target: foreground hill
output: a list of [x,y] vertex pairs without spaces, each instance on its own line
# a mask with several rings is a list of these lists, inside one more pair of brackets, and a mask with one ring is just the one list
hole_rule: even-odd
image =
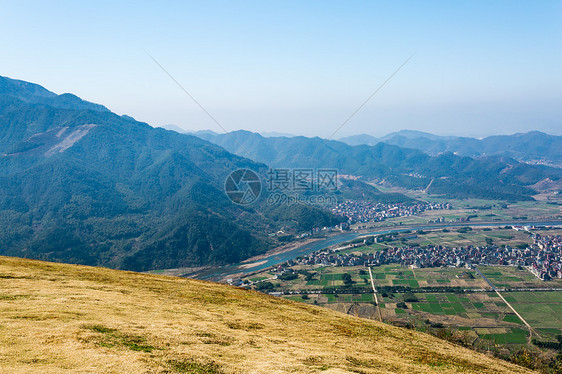
[[228,134],[216,134],[202,133],[197,135],[218,145],[235,154],[276,167],[300,167],[337,168],[341,174],[350,174],[376,180],[384,180],[403,187],[417,189],[426,189],[428,193],[442,194],[456,198],[465,198],[470,197],[505,200],[531,200],[536,191],[530,186],[545,180],[559,182],[562,178],[562,169],[520,163],[513,159],[499,156],[477,159],[447,153],[436,156],[431,156],[417,150],[381,143],[371,146],[365,145],[351,146],[342,142],[318,138],[296,137],[264,137],[256,133],[245,131],[236,131]]
[[14,373],[102,372],[125,373],[159,372],[164,373],[276,373],[292,372],[315,373],[426,373],[437,372],[490,373],[523,373],[527,370],[503,361],[456,346],[428,335],[346,315],[327,310],[224,285],[201,281],[31,260],[0,257],[0,371]]

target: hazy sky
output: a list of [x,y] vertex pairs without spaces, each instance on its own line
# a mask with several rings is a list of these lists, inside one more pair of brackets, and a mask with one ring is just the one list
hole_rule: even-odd
[[242,128],[254,131],[273,131],[327,137],[413,53],[413,57],[362,110],[347,123],[335,137],[364,133],[379,135],[402,129],[414,129],[436,133],[476,136],[537,130],[562,135],[562,1],[347,1],[133,1],[0,1],[0,75],[35,82],[57,93],[72,92],[87,100],[103,104],[118,114],[127,114],[156,126],[174,124],[188,130],[207,129],[222,131],[148,56],[147,51],[161,64],[229,131]]

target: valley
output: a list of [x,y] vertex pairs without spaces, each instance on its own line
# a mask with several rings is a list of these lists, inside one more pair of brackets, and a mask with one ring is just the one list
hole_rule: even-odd
[[[478,262],[477,252],[469,254],[470,265],[458,262],[443,263],[449,254],[462,257],[461,252],[451,250],[468,246],[484,249],[492,240],[496,248],[504,246],[524,248],[533,244],[529,231],[483,225],[453,229],[439,229],[411,231],[396,231],[375,236],[366,235],[350,242],[315,252],[241,278],[242,285],[303,303],[318,305],[345,313],[429,333],[484,352],[491,352],[507,360],[524,347],[537,355],[537,362],[549,360],[549,352],[540,348],[543,341],[555,342],[562,333],[562,321],[558,319],[562,312],[562,271],[549,280],[540,279],[540,272],[522,262],[505,265],[494,264],[494,248],[483,263]],[[437,267],[408,263],[405,258],[400,262],[392,261],[376,264],[378,254],[406,246],[405,254],[422,253],[416,247],[443,246],[448,255],[435,257],[442,264]],[[562,238],[562,228],[529,230],[540,238]],[[550,258],[559,267],[562,262],[559,243],[552,253],[559,256]]]
[[2,55],[0,59],[0,374],[121,373],[166,374],[346,374],[507,373],[562,374],[562,37],[562,0],[538,1],[275,1],[56,1],[2,1],[0,28]]

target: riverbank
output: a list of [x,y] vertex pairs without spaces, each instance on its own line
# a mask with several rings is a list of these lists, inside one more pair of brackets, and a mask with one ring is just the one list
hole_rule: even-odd
[[474,226],[481,227],[494,227],[511,225],[522,226],[545,226],[562,225],[562,220],[539,221],[535,220],[511,220],[505,221],[440,223],[405,225],[394,225],[378,226],[375,231],[371,229],[356,230],[344,232],[333,232],[321,238],[309,238],[301,241],[289,243],[272,249],[265,253],[245,260],[240,263],[218,267],[211,267],[185,268],[160,270],[151,272],[159,274],[195,278],[223,282],[229,279],[233,279],[269,268],[286,261],[324,248],[342,244],[360,237],[412,230],[427,230],[458,227]]
[[[254,260],[250,259],[242,263],[221,267],[188,275],[191,277],[221,282],[246,276],[251,273],[259,272],[291,259],[325,248],[340,245],[358,238],[366,236],[385,234],[393,232],[401,232],[413,230],[432,230],[446,228],[473,226],[480,227],[493,227],[517,225],[522,226],[532,225],[541,226],[551,226],[562,225],[562,220],[551,220],[547,222],[524,220],[508,221],[472,222],[446,223],[436,223],[420,225],[403,225],[387,227],[379,231],[365,230],[361,230],[339,233],[335,233],[325,238],[319,239],[311,239],[305,242],[291,243],[290,247],[286,246],[272,250],[263,255],[254,257]],[[244,268],[240,266],[246,263],[253,263],[259,261],[261,262],[250,268]]]

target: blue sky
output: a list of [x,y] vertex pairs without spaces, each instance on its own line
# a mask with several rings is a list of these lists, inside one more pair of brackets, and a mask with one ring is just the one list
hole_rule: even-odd
[[538,130],[562,135],[562,1],[409,1],[391,2],[363,1],[115,1],[0,1],[0,75],[36,82],[57,93],[72,92],[87,100],[101,103],[119,114],[127,114],[156,126],[172,124],[191,130],[204,129],[222,131],[148,56],[147,51],[157,60],[228,130],[274,131],[327,137],[413,53],[413,57],[388,83],[335,137],[364,133],[381,135],[402,129],[413,129],[442,134],[480,136]]

